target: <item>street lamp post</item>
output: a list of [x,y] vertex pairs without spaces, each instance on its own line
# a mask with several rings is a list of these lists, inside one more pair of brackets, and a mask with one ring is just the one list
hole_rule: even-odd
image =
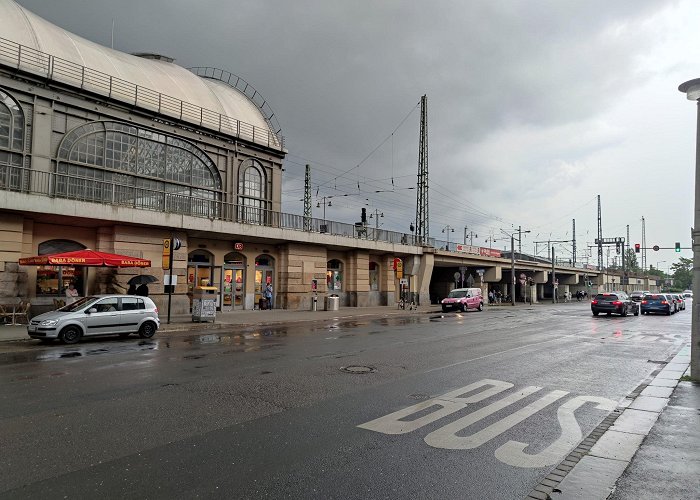
[[466,225],[464,228],[464,239],[463,241],[466,246],[467,235],[470,239],[470,245],[474,246],[473,245],[473,238],[478,236],[477,234],[470,230],[468,234],[467,232],[468,228]]
[[454,227],[453,229],[450,225],[446,225],[442,230],[443,233],[447,233],[447,248],[446,248],[449,252],[449,248],[450,238],[449,236],[450,232],[454,232]]
[[[692,288],[694,297],[700,297],[700,100],[700,78],[685,82],[679,86],[679,91],[685,93],[688,100],[695,101],[698,109],[696,128],[695,186],[694,225],[691,232],[693,253],[693,273]],[[691,324],[691,351],[690,374],[693,379],[700,380],[700,300],[693,300]]]
[[[514,233],[509,234],[511,241],[511,284],[510,288],[511,292],[511,305],[515,307],[515,260],[514,243],[515,239]],[[530,230],[522,231],[519,226],[518,232],[519,236],[517,239],[520,245],[522,237],[522,233],[530,233]],[[501,230],[504,234],[508,235],[508,233],[502,229]]]

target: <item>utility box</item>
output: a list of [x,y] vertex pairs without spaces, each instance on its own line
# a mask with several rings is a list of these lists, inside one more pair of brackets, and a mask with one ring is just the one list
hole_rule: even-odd
[[194,287],[193,293],[192,314],[192,321],[195,322],[210,321],[214,322],[216,317],[216,300],[218,291],[217,287],[205,286]]
[[339,296],[335,294],[326,297],[326,301],[325,308],[326,311],[338,311],[339,309]]

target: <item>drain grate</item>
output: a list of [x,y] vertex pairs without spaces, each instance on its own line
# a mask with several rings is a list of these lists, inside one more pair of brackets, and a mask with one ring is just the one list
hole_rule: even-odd
[[376,372],[376,368],[368,366],[350,365],[352,366],[342,367],[340,369],[341,371],[352,374],[363,374],[372,373]]

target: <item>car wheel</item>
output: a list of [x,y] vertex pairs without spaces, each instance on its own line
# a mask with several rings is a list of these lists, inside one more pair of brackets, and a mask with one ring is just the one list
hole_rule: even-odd
[[598,316],[599,315],[599,311],[594,311],[591,313],[595,316]]
[[622,313],[621,311],[621,316],[626,317],[628,313],[627,308],[623,308]]
[[606,314],[607,316],[611,316],[611,312],[607,312]]
[[459,306],[459,310],[462,312],[465,312],[467,308],[467,306],[463,303],[462,302]]
[[156,332],[156,327],[154,323],[149,320],[141,325],[139,332],[139,336],[142,338],[150,338],[154,336]]
[[667,316],[670,316],[671,315],[671,311],[670,308],[669,308],[666,313]]
[[442,311],[444,312],[448,312],[448,308],[447,307],[443,305],[442,307]]
[[74,326],[68,326],[61,331],[60,335],[61,341],[65,344],[74,344],[80,341],[82,333],[78,327]]
[[478,306],[478,310],[481,311],[483,311],[484,305],[483,307],[483,302],[480,302]]

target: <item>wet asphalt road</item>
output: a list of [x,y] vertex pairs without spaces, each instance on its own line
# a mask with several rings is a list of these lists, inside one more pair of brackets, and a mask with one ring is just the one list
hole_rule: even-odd
[[[690,309],[671,316],[592,317],[587,303],[573,303],[418,317],[335,322],[223,332],[160,334],[147,342],[136,338],[90,340],[76,346],[46,345],[23,342],[0,344],[0,498],[523,498],[576,444],[584,437],[645,378],[678,351],[690,337]],[[561,414],[576,401],[573,423]],[[398,416],[390,414],[420,404]]]

